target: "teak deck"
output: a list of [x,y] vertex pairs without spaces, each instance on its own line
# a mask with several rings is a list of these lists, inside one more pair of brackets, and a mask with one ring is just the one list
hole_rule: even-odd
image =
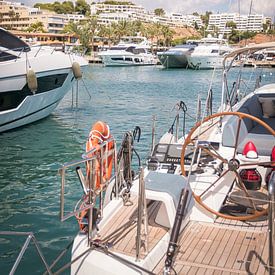
[[[101,240],[108,243],[109,250],[113,252],[118,252],[127,255],[136,257],[136,252],[137,218],[137,209],[138,201],[136,197],[130,199],[133,203],[133,205],[127,206],[123,206],[114,216],[103,229],[99,232]],[[152,250],[161,238],[167,233],[168,229],[160,226],[154,223],[154,218],[160,204],[158,201],[153,203],[147,202],[148,220],[148,253]],[[141,252],[141,258],[145,257],[144,249],[142,247]]]
[[[255,222],[245,222],[233,221],[218,218],[215,223],[207,223],[191,221],[182,232],[179,243],[179,249],[173,266],[177,274],[261,274],[268,274],[268,247],[267,220]],[[135,244],[136,236],[137,198],[132,198],[133,205],[129,206],[123,206],[100,232],[100,238],[108,244],[110,251],[122,253],[122,254],[135,257],[136,253],[136,248]],[[157,202],[152,203],[148,202],[148,218],[149,222],[148,231],[148,251],[149,253],[168,230],[154,223],[154,218],[159,206]],[[159,263],[153,272],[157,274],[163,274],[163,270],[166,254]],[[141,249],[141,258],[145,258],[144,249]]]
[[[179,250],[175,261],[174,268],[177,274],[241,274],[268,274],[268,248],[267,225],[266,221],[261,222],[247,223],[219,219],[214,223],[190,222],[182,234],[179,244]],[[162,274],[164,265],[165,257],[164,257],[153,272],[158,274]]]

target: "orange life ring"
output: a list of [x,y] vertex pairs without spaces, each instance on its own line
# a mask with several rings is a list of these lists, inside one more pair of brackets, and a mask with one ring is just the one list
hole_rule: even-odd
[[[100,160],[101,154],[114,148],[114,142],[112,141],[108,142],[101,150],[100,147],[101,144],[111,138],[110,130],[108,125],[101,121],[97,121],[93,126],[89,134],[89,137],[86,143],[86,147],[87,157],[91,157],[95,155],[99,156],[96,160],[95,171],[95,181],[96,181],[95,185],[98,190],[101,186],[103,184],[111,178],[112,172],[113,155],[108,156],[106,164],[106,158],[104,158],[102,164],[103,164],[102,175],[102,181],[101,183],[100,170],[101,163]],[[90,166],[88,162],[86,168],[87,180],[90,176]],[[93,149],[97,149],[96,150],[89,154]]]

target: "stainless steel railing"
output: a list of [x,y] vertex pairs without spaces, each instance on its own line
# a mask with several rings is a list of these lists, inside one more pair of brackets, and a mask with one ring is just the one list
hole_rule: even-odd
[[142,167],[140,168],[139,183],[138,208],[137,226],[136,245],[136,258],[137,262],[140,259],[141,247],[143,247],[146,254],[148,251],[148,220],[147,205],[145,191],[144,172],[144,168]]
[[269,223],[268,229],[269,235],[269,274],[271,275],[275,274],[275,265],[274,261],[275,249],[274,243],[275,237],[275,231],[274,233],[275,225],[275,172],[272,172],[269,182],[268,186],[269,202],[269,215],[268,213]]
[[[77,215],[83,211],[88,211],[88,237],[90,241],[94,235],[92,231],[93,225],[92,223],[93,219],[93,213],[92,209],[97,205],[97,201],[99,201],[98,207],[99,213],[100,218],[102,218],[103,212],[103,199],[104,193],[107,188],[112,180],[115,180],[114,188],[115,192],[115,197],[118,198],[119,192],[117,164],[116,142],[115,142],[114,138],[110,138],[101,144],[96,148],[88,152],[83,155],[83,159],[70,162],[64,164],[59,170],[61,177],[60,204],[60,218],[62,222],[70,218]],[[80,183],[82,184],[86,195],[87,201],[85,201],[85,205],[69,213],[65,213],[65,195],[66,177],[66,173],[69,168],[73,168],[83,164],[89,165],[90,169],[89,176],[83,177],[85,181]],[[110,156],[113,156],[112,160],[114,169],[114,176],[106,182],[99,188],[96,187],[96,175],[95,168],[99,162],[100,163],[99,167],[100,171],[100,178],[103,183],[103,170],[106,170],[107,161]],[[112,149],[108,149],[108,145],[112,141],[114,145]]]
[[31,241],[33,241],[34,244],[37,252],[45,267],[49,275],[51,275],[53,274],[43,254],[35,237],[33,233],[31,232],[20,232],[4,231],[0,231],[0,235],[19,236],[25,236],[27,237],[25,242],[21,249],[19,254],[15,262],[12,267],[11,272],[10,270],[9,275],[11,275],[15,274],[16,270],[24,255],[24,254],[28,247]]

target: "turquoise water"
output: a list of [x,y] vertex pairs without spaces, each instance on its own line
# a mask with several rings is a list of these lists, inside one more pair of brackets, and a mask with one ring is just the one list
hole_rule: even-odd
[[[158,137],[169,129],[175,114],[172,110],[177,101],[183,100],[188,107],[187,128],[193,125],[196,107],[196,100],[199,93],[203,99],[213,78],[214,109],[220,103],[221,77],[221,71],[217,71],[213,77],[213,71],[167,70],[156,67],[107,68],[100,66],[89,66],[84,73],[84,81],[93,98],[90,100],[81,82],[78,108],[71,108],[71,92],[66,96],[51,116],[39,122],[0,135],[0,168],[0,230],[5,230],[33,232],[37,238],[48,263],[52,262],[59,253],[73,238],[77,232],[78,226],[73,218],[61,224],[59,217],[59,206],[60,178],[57,171],[62,163],[75,159],[79,159],[84,150],[86,138],[93,123],[98,120],[104,120],[109,124],[113,135],[120,141],[124,132],[140,125],[142,131],[141,140],[136,148],[143,160],[147,156],[150,149],[152,114],[157,116],[156,128]],[[14,237],[4,238],[0,236],[0,274],[7,274],[25,241],[24,237]],[[18,269],[17,274],[42,274],[44,268],[36,253],[33,245],[31,245]],[[71,184],[68,191],[70,195],[69,203],[76,202],[82,193],[78,184]],[[245,80],[252,79],[251,88],[256,80],[252,69],[246,69],[243,77],[246,86],[250,84]],[[270,70],[260,71],[264,82],[274,81],[274,71]],[[70,259],[70,252],[63,260],[63,264]],[[238,72],[236,68],[234,74]]]

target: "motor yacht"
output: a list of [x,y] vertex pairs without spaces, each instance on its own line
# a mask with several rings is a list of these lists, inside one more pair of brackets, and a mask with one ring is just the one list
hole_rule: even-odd
[[58,51],[50,46],[30,46],[22,40],[15,36],[11,33],[1,28],[0,31],[0,123],[0,132],[2,132],[31,123],[46,117],[54,110],[68,91],[70,91],[75,82],[76,78],[79,78],[81,74],[81,67],[88,65],[87,61],[79,54],[74,54],[67,52]]
[[166,68],[188,68],[188,62],[187,55],[191,53],[198,44],[196,43],[188,43],[186,44],[178,45],[169,49],[166,51],[157,53],[158,58],[162,65]]
[[102,60],[104,66],[136,66],[153,65],[157,65],[157,60],[155,56],[150,52],[150,45],[148,41],[145,37],[123,37],[117,45],[113,46],[105,51],[100,51],[99,56]]
[[217,68],[221,69],[223,67],[222,63],[224,58],[226,54],[230,53],[232,50],[232,48],[228,46],[228,45],[225,39],[209,37],[207,37],[202,39],[197,47],[188,55],[187,54],[188,63],[188,67],[194,69],[212,69]]

